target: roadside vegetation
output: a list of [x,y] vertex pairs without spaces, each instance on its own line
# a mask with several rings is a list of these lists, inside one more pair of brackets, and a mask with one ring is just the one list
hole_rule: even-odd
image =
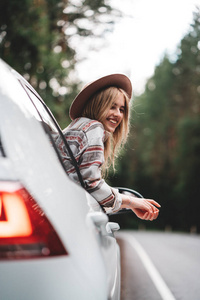
[[[137,190],[145,196],[152,198],[158,201],[162,206],[160,215],[156,221],[151,224],[145,224],[146,228],[154,228],[185,231],[200,232],[200,220],[199,216],[200,206],[200,10],[198,7],[194,15],[193,22],[177,48],[176,52],[172,58],[165,54],[159,65],[156,66],[154,74],[147,82],[144,93],[135,99],[133,103],[132,120],[132,129],[128,144],[125,151],[122,156],[116,173],[112,177],[112,185],[130,187]],[[123,223],[125,227],[134,226],[145,226],[143,222],[132,220],[131,217],[124,217]]]
[[[119,160],[116,173],[110,173],[109,177],[110,183],[114,186],[123,186],[135,189],[145,196],[157,200],[162,206],[159,218],[152,223],[136,220],[132,214],[121,215],[119,222],[123,228],[149,228],[200,232],[200,220],[199,216],[200,206],[200,8],[197,7],[194,13],[193,22],[177,48],[173,56],[164,55],[162,60],[155,68],[154,74],[148,81],[143,94],[134,98],[131,120],[132,128],[128,143]],[[80,82],[75,69],[76,64],[85,57],[80,55],[80,48],[88,44],[88,52],[90,48],[98,50],[104,45],[104,38],[108,31],[112,31],[114,24],[123,15],[118,11],[114,9],[104,0],[95,1],[91,0],[64,0],[60,1],[54,0],[2,0],[0,4],[0,57],[22,74],[33,86],[46,102],[56,117],[62,128],[70,122],[68,118],[68,110],[72,100],[79,90]]]

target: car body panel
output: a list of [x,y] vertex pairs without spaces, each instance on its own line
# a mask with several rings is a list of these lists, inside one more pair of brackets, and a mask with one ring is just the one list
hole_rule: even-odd
[[[27,105],[27,94],[19,82],[14,76],[10,69],[4,62],[0,61],[0,135],[6,157],[0,157],[0,188],[3,183],[15,181],[22,185],[31,195],[45,214],[60,238],[68,253],[66,256],[4,261],[0,261],[0,288],[2,300],[19,299],[66,299],[70,300],[83,299],[119,299],[120,287],[119,281],[120,275],[120,261],[119,248],[113,234],[108,234],[106,227],[108,219],[96,201],[79,185],[71,181],[66,174],[43,128],[38,120],[37,112],[33,118],[33,106],[31,102]],[[99,226],[92,220],[95,214],[103,218],[107,218],[105,224]]]

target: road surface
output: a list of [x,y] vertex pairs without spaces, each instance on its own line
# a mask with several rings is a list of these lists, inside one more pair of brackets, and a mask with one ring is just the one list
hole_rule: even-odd
[[122,271],[122,283],[121,300],[200,300],[200,236],[198,235],[159,232],[131,231],[120,231],[116,236],[121,249]]

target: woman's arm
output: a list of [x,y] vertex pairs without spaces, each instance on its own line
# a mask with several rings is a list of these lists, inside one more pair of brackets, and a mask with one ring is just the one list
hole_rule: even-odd
[[135,197],[122,194],[122,200],[121,209],[126,208],[130,209],[136,214],[138,218],[145,220],[149,220],[151,221],[155,220],[158,216],[159,212],[158,208],[162,207],[155,201],[150,199],[138,198]]

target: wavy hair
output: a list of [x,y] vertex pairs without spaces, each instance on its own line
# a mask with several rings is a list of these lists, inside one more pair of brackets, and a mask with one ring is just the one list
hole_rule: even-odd
[[128,96],[125,91],[119,88],[115,87],[110,87],[96,93],[95,95],[91,97],[84,108],[83,113],[82,111],[82,116],[97,120],[101,122],[105,119],[117,96],[121,93],[123,94],[125,101],[125,105],[124,116],[121,122],[118,126],[113,133],[109,133],[108,137],[104,143],[104,154],[105,162],[103,168],[105,172],[111,165],[115,166],[115,159],[118,155],[119,151],[125,143],[127,139],[129,131],[129,105],[130,100]]

